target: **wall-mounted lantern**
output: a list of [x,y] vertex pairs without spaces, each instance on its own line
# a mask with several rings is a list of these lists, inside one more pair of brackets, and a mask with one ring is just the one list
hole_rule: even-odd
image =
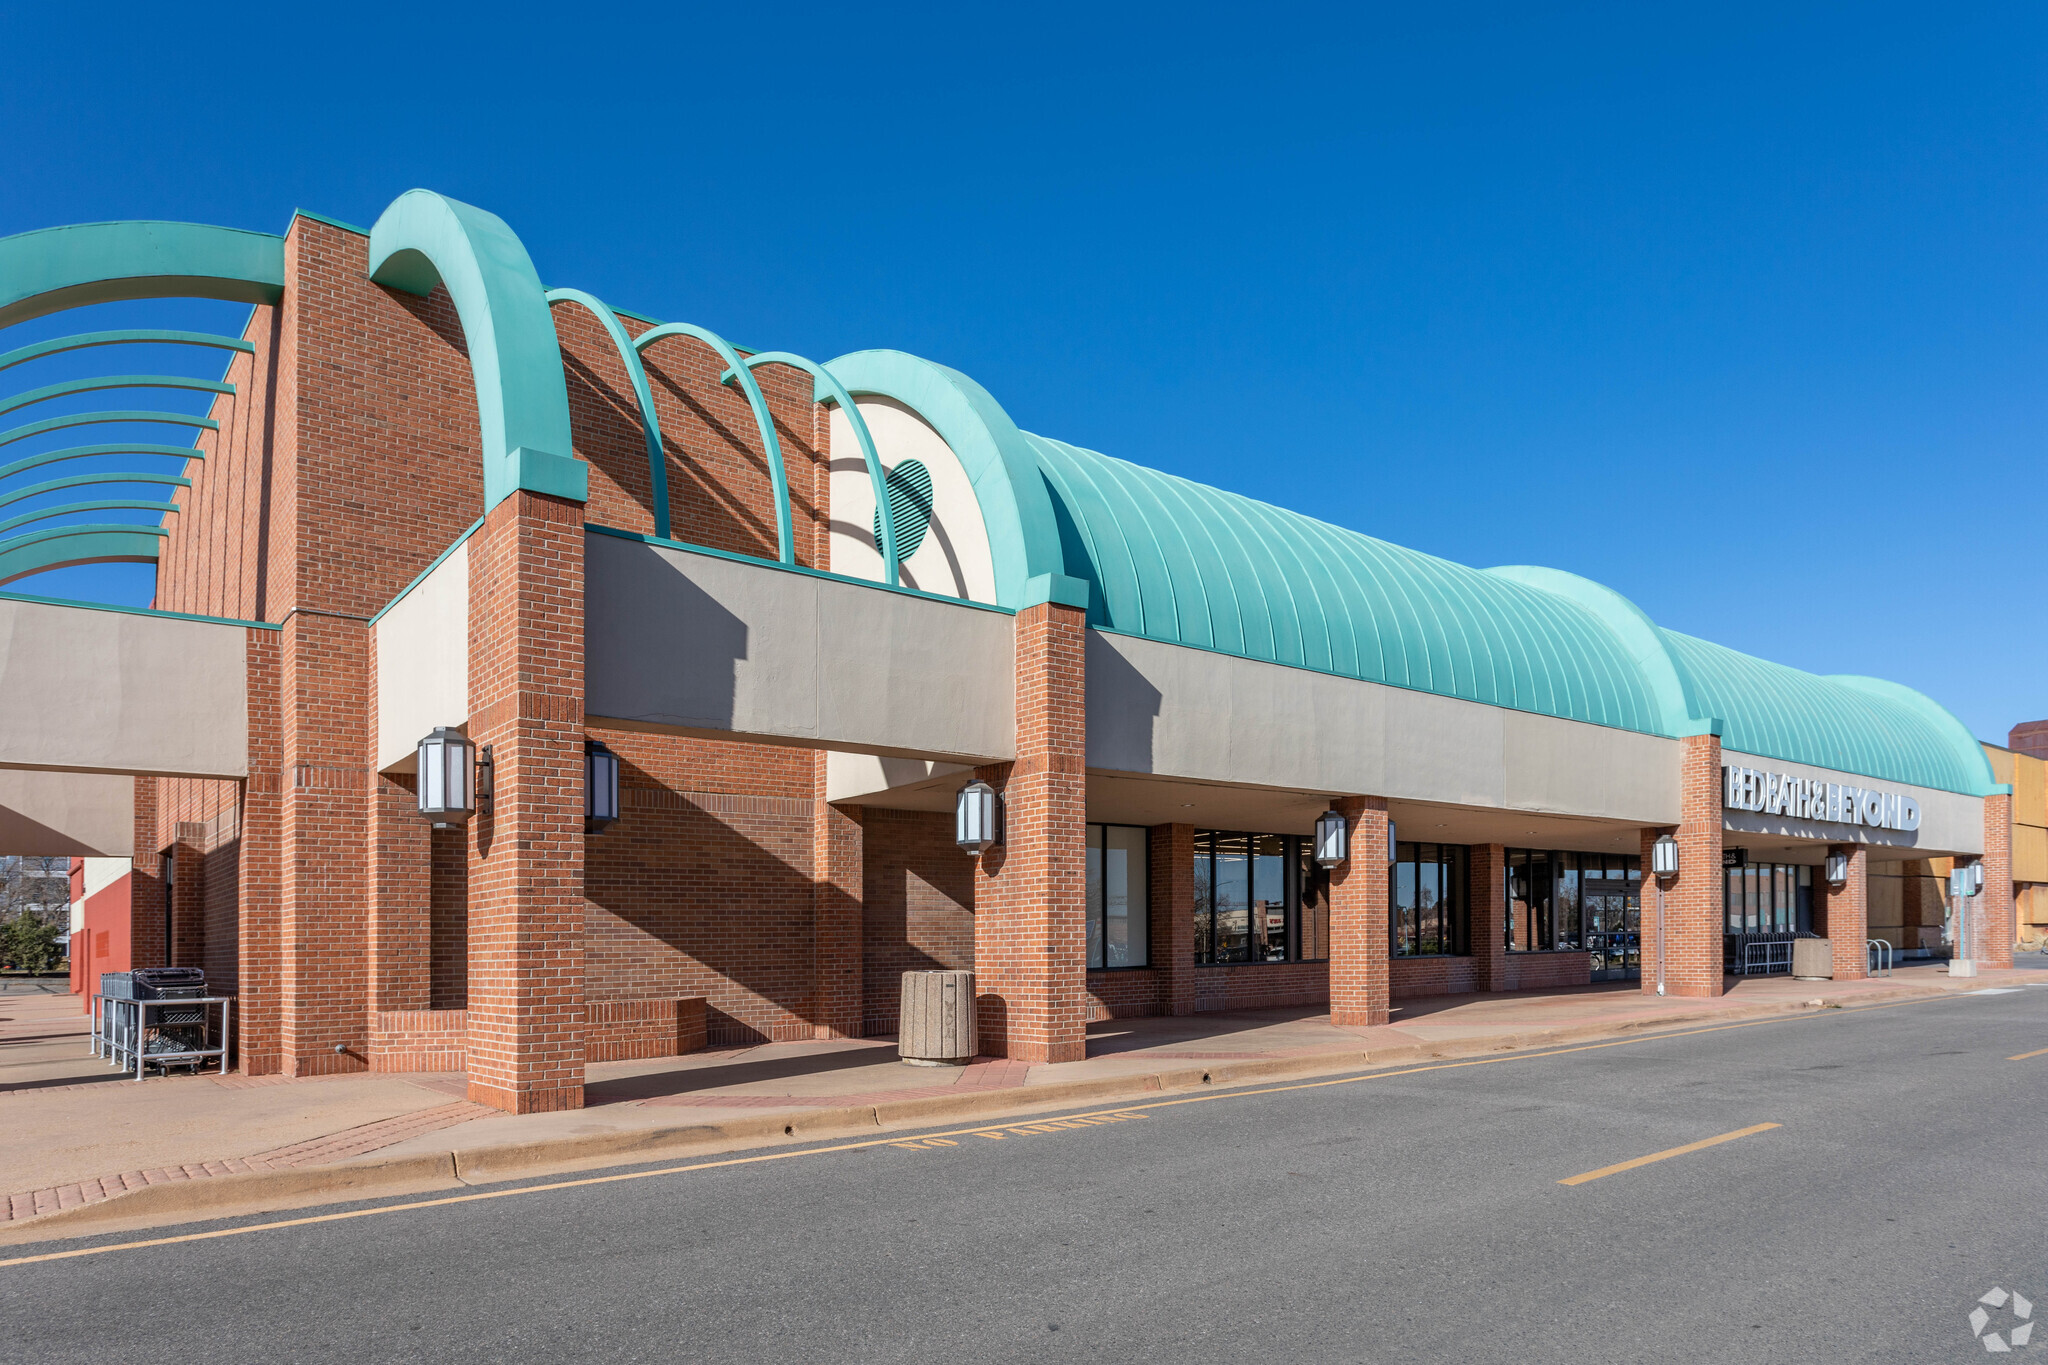
[[586,833],[601,834],[619,818],[619,759],[602,741],[588,740],[585,747]]
[[1314,837],[1314,859],[1322,867],[1333,868],[1345,862],[1348,856],[1348,823],[1341,813],[1332,808],[1319,816],[1315,824]]
[[472,781],[472,762],[475,746],[458,729],[439,727],[419,742],[417,749],[417,811],[438,830],[457,829],[471,819],[477,809]]
[[1670,878],[1678,875],[1680,868],[1680,853],[1678,841],[1670,834],[1659,835],[1652,845],[1652,869],[1655,876],[1662,878]]
[[1001,802],[994,788],[986,782],[976,780],[961,789],[956,800],[956,844],[971,856],[977,856],[1001,842]]
[[1838,890],[1847,884],[1849,873],[1849,855],[1842,853],[1831,853],[1825,858],[1824,876],[1830,887]]

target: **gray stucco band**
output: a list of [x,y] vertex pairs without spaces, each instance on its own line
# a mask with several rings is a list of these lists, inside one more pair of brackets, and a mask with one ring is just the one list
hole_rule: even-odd
[[247,627],[0,599],[0,767],[95,773],[230,778],[247,776]]
[[586,712],[594,721],[896,757],[988,762],[1015,756],[1013,616],[845,580],[593,533],[586,537]]

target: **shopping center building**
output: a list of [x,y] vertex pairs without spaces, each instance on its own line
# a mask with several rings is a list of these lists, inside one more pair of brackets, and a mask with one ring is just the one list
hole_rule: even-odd
[[[1813,676],[1660,627],[1616,589],[1543,566],[1472,568],[1017,428],[987,390],[943,364],[880,349],[815,363],[545,287],[514,231],[485,211],[414,190],[366,231],[301,212],[282,237],[186,224],[98,223],[0,239],[0,371],[13,380],[0,446],[0,824],[19,852],[129,857],[132,960],[196,965],[237,1004],[239,1064],[251,1074],[466,1068],[472,1097],[519,1112],[580,1106],[585,1063],[733,1043],[891,1033],[902,972],[972,968],[983,1052],[1045,1062],[1081,1058],[1093,1019],[1325,1003],[1338,1024],[1378,1024],[1402,997],[1630,980],[1680,996],[1713,996],[1754,947],[1820,933],[1842,978],[1864,973],[1872,877],[1936,858],[1985,869],[1963,943],[1970,959],[2010,962],[2012,797],[1969,732],[1934,700],[1882,679]],[[79,305],[170,296],[251,304],[239,336],[56,331],[37,320]],[[39,571],[109,560],[157,564],[153,610],[93,608],[36,596]],[[977,780],[996,792],[1000,836],[976,857],[956,844],[956,804]],[[88,412],[72,396],[158,386],[208,394],[205,416],[150,410],[147,395]],[[474,790],[472,816],[418,765],[435,732]],[[85,353],[108,356],[107,378],[44,383],[35,367]],[[1342,857],[1314,836],[1329,811],[1343,817]],[[1652,875],[1652,846],[1671,836],[1676,873]],[[95,491],[140,481],[162,504]]]

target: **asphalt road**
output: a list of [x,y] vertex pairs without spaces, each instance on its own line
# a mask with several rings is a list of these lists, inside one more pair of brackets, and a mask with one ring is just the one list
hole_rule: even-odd
[[[2048,985],[1634,1042],[1119,1111],[1130,1118],[991,1137],[955,1130],[939,1145],[867,1146],[0,1268],[0,1357],[36,1362],[897,1361],[1946,1361],[1984,1357],[1968,1315],[1994,1286],[2048,1307],[2048,1244],[2033,1183],[2043,1168],[2048,1057],[2006,1060],[2048,1046]],[[1779,1126],[1574,1185],[1562,1179],[1765,1123]],[[2,1257],[136,1240],[134,1233],[0,1251]],[[1988,1313],[1987,1332],[2017,1325],[2011,1300]]]

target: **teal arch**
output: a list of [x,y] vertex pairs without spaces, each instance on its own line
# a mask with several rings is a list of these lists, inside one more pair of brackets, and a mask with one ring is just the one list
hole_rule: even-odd
[[172,375],[115,375],[80,378],[0,397],[0,415],[37,403],[78,394],[116,389],[157,388],[201,392],[231,396],[236,392],[235,386],[227,382]]
[[276,303],[282,296],[284,281],[283,237],[192,223],[128,221],[62,226],[0,238],[0,328],[69,308],[103,302],[166,297],[196,297],[254,304]]
[[[885,583],[901,586],[898,540],[884,471],[867,424],[848,391],[826,368],[793,353],[776,351],[758,353],[743,359],[746,370],[768,364],[778,364],[798,369],[814,377],[814,401],[821,404],[835,401],[847,416],[861,450],[878,507]],[[721,375],[722,383],[737,383],[738,372],[730,368]]]
[[116,562],[157,563],[161,539],[168,533],[161,528],[135,525],[89,525],[68,527],[0,542],[0,586],[25,576],[49,569],[79,565]]
[[88,474],[31,485],[0,495],[0,508],[43,494],[99,484],[133,484],[142,483],[189,487],[192,481],[184,476],[117,471]]
[[850,395],[868,394],[893,399],[918,413],[948,443],[973,486],[989,536],[998,605],[1019,608],[1074,591],[1063,579],[1086,577],[1086,565],[1069,566],[1053,504],[1031,446],[999,404],[974,380],[956,371],[898,350],[869,350],[842,355],[824,365]]
[[370,231],[369,274],[380,285],[423,296],[445,283],[462,324],[476,390],[483,455],[486,511],[521,489],[578,502],[588,501],[587,468],[573,456],[571,424],[558,341],[543,288],[523,244],[505,223],[493,214],[429,191],[416,188],[397,198],[378,219]]
[[205,452],[196,447],[184,447],[161,444],[135,443],[113,443],[62,448],[33,455],[0,466],[0,481],[30,469],[76,459],[122,455],[147,455],[181,459],[205,459]]
[[24,525],[61,516],[109,510],[144,510],[166,515],[182,511],[178,504],[132,499],[104,499],[57,506],[35,510],[0,521],[0,534]]
[[575,289],[555,289],[546,292],[545,297],[550,306],[560,302],[574,302],[591,312],[607,332],[628,375],[638,408],[648,460],[653,507],[653,519],[658,535],[667,538],[671,528],[664,445],[657,413],[639,354],[614,311],[595,296]]
[[254,345],[242,339],[212,334],[158,329],[129,329],[80,334],[53,339],[18,348],[0,355],[0,371],[40,358],[82,349],[123,344],[155,344],[178,345],[253,353]]
[[720,356],[729,372],[734,372],[749,403],[769,463],[776,515],[779,563],[795,565],[790,498],[783,455],[771,414],[757,383],[733,347],[713,331],[688,323],[666,323],[651,329],[634,340],[634,348],[643,353],[656,342],[672,336],[691,337],[709,346]]
[[133,423],[183,426],[201,430],[219,431],[218,423],[208,418],[179,413],[123,410],[73,414],[46,419],[0,433],[0,447],[50,431],[104,423]]

